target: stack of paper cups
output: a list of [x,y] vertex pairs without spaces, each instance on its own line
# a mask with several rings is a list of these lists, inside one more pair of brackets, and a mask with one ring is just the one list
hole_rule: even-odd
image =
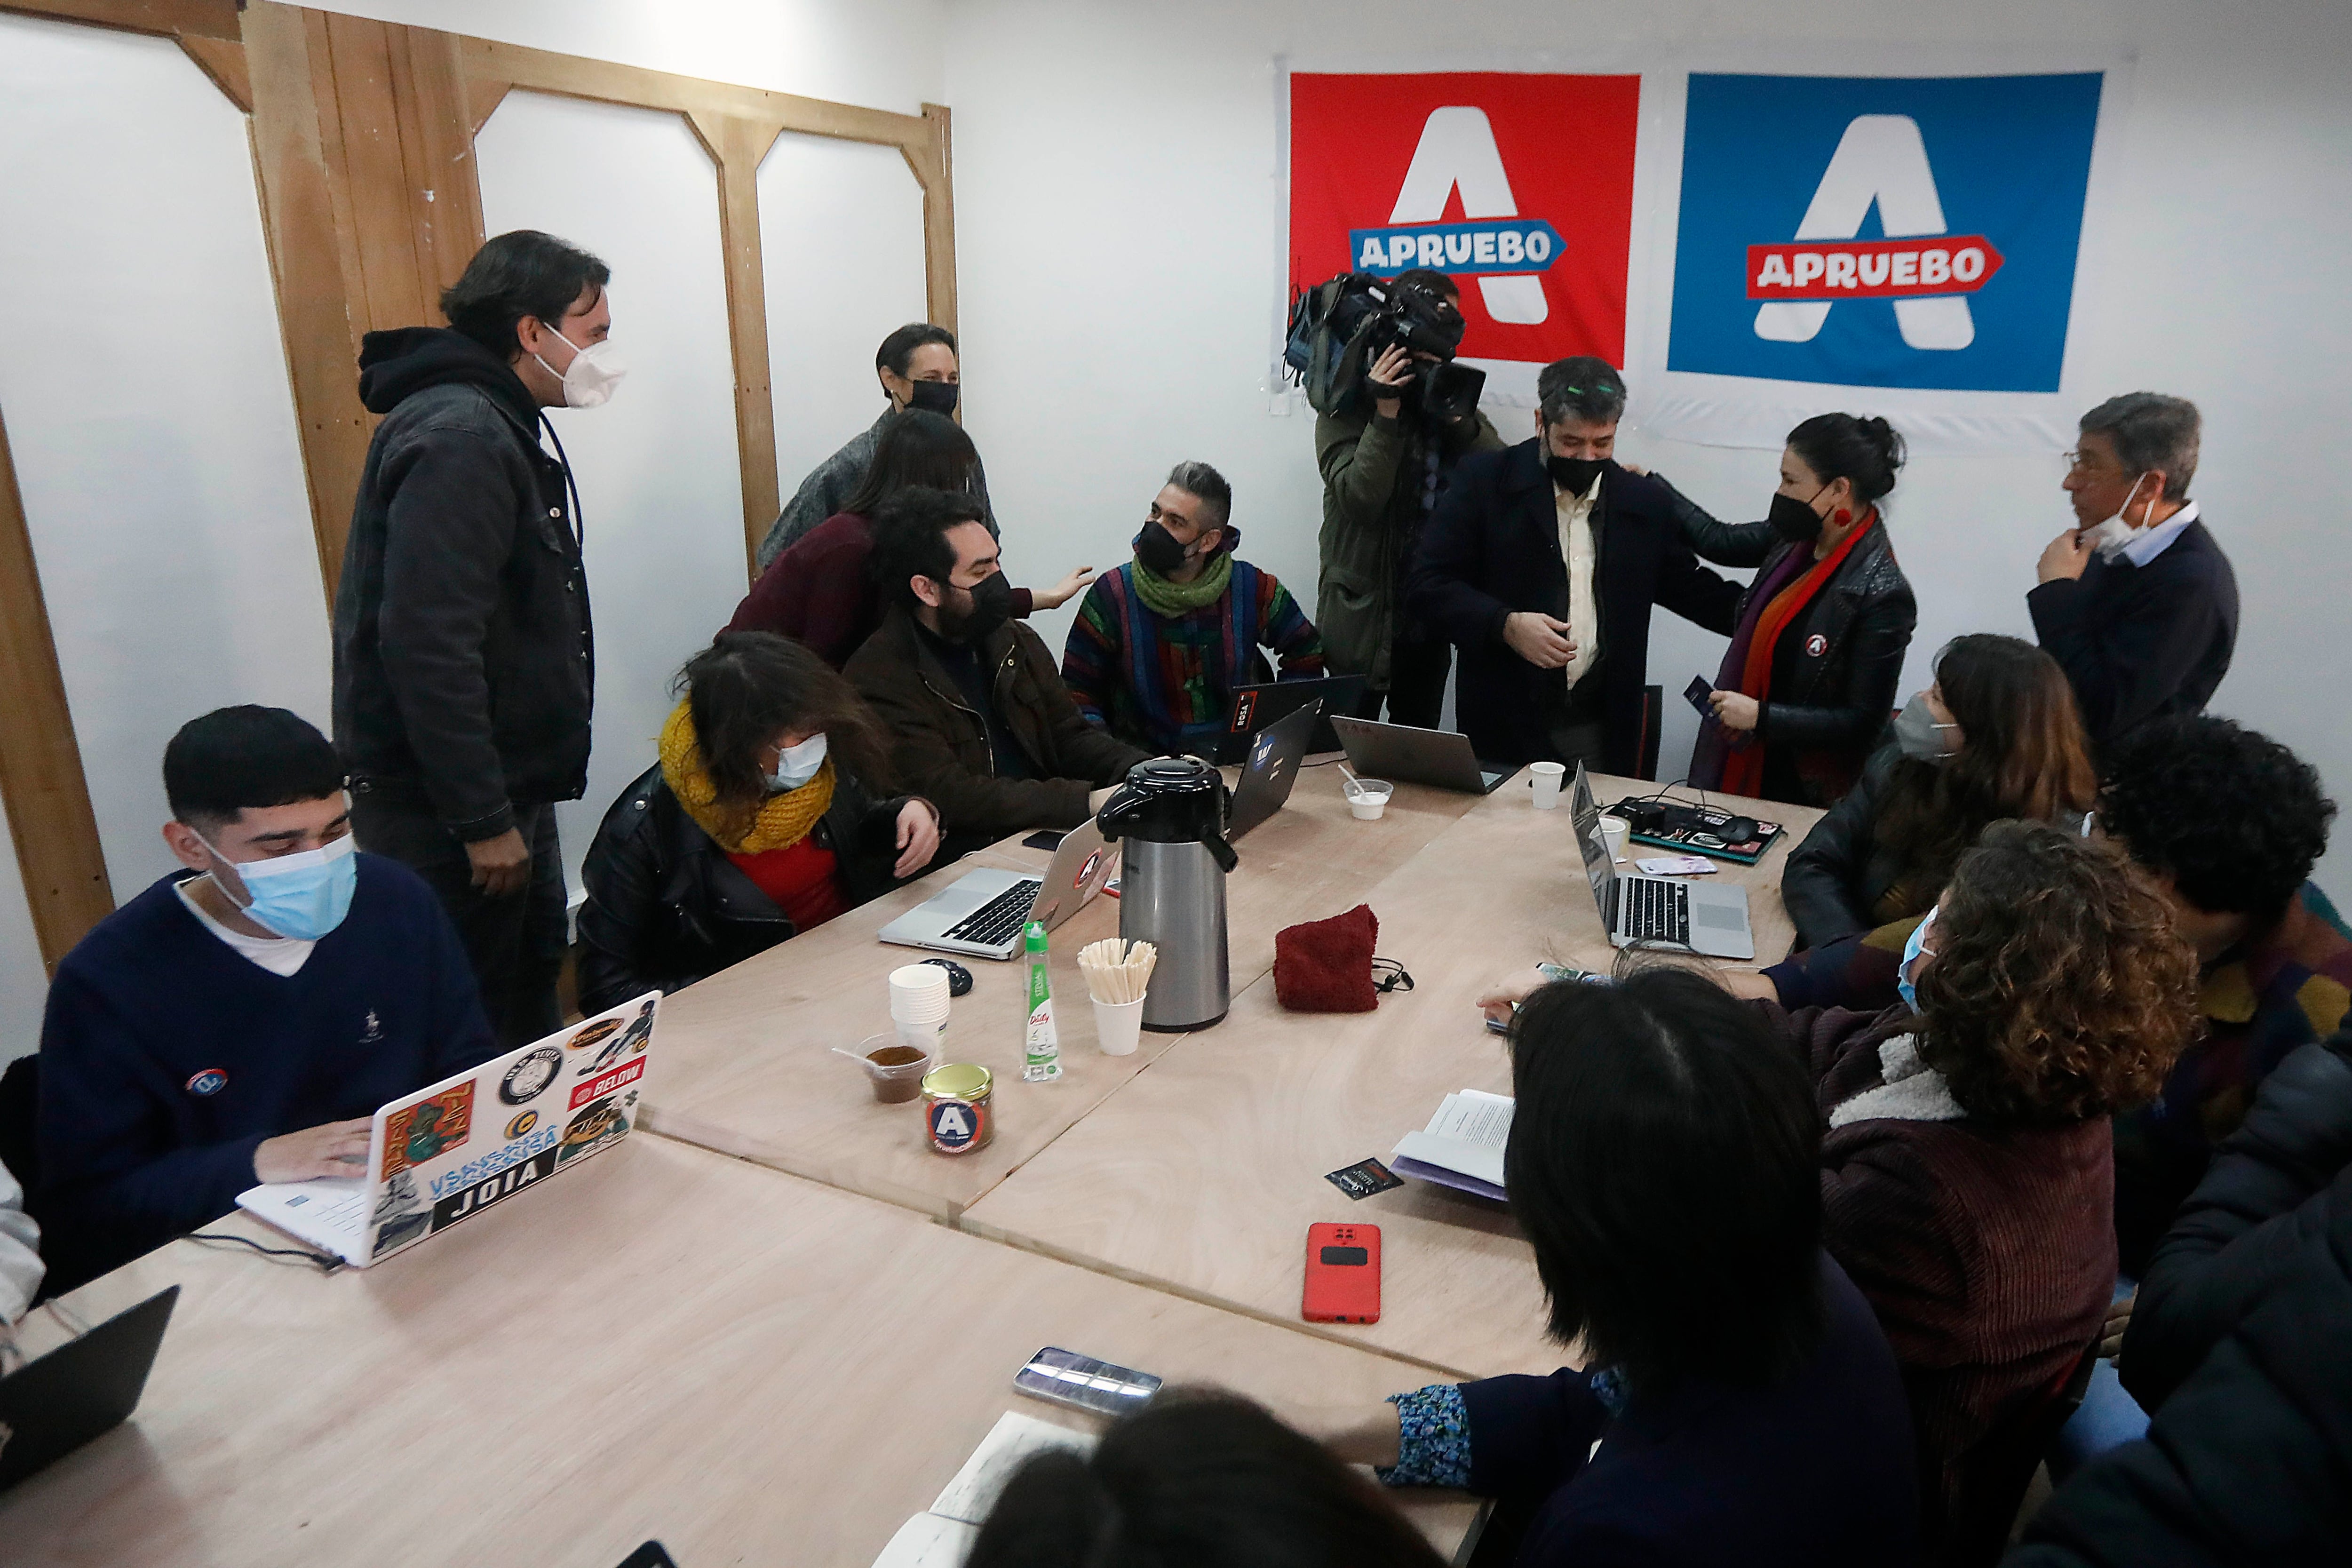
[[929,963],[915,963],[894,969],[889,975],[890,1012],[901,1042],[924,1051],[927,1056],[936,1056],[944,1039],[950,1010],[950,975],[944,967]]

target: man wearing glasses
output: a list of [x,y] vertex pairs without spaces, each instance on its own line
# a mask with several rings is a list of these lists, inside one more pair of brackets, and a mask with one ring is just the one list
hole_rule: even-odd
[[2040,644],[2066,670],[2092,742],[2101,746],[2157,717],[2201,711],[2230,667],[2238,626],[2239,598],[2232,568],[2187,495],[2200,451],[2200,420],[2196,405],[2184,399],[2137,391],[2112,398],[2084,414],[2063,485],[2078,521],[2044,548],[2028,603]]

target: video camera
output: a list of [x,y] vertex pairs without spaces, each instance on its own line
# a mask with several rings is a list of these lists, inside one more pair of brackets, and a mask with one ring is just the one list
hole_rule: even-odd
[[1449,420],[1475,414],[1486,373],[1453,363],[1467,325],[1455,304],[1440,292],[1419,284],[1353,273],[1339,276],[1301,294],[1292,312],[1285,360],[1319,413],[1337,413],[1367,395],[1366,373],[1382,353],[1392,347],[1435,356],[1441,363],[1426,373],[1416,372],[1415,388],[1423,413]]

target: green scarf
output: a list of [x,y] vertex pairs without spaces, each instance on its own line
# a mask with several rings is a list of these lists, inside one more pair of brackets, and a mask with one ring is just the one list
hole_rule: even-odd
[[1233,559],[1230,550],[1221,550],[1195,580],[1182,584],[1171,582],[1150,571],[1139,560],[1131,563],[1133,581],[1139,597],[1157,615],[1177,618],[1218,601],[1227,593],[1231,581]]

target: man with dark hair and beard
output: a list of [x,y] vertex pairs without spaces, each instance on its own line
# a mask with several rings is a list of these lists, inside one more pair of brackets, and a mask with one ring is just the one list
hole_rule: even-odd
[[624,374],[607,342],[612,315],[604,262],[539,231],[519,230],[488,239],[439,300],[449,325],[370,332],[362,342],[360,388],[364,405],[383,418],[373,437],[353,510],[333,612],[333,740],[351,774],[352,830],[364,849],[406,863],[436,890],[463,937],[493,1028],[510,1047],[559,1027],[556,984],[567,944],[565,892],[553,804],[583,795],[591,741],[593,659],[577,489],[542,410],[601,406]]
[[1456,692],[1459,726],[1480,757],[1498,763],[1585,763],[1598,772],[1640,776],[1655,743],[1657,719],[1644,694],[1651,611],[1660,605],[1722,636],[1732,633],[1741,589],[1701,567],[1678,526],[1675,496],[1662,482],[1618,464],[1614,444],[1628,395],[1619,373],[1599,358],[1581,356],[1554,362],[1539,374],[1534,437],[1509,449],[1465,458],[1432,517],[1409,575],[1409,608],[1461,650]]
[[872,570],[887,605],[882,623],[844,669],[891,734],[894,764],[902,786],[940,806],[949,858],[1020,829],[1074,827],[1087,819],[1097,797],[1148,754],[1086,721],[1065,686],[1050,652],[1035,633],[1010,617],[1011,585],[1000,569],[999,550],[974,497],[913,486],[888,498],[875,515]]

